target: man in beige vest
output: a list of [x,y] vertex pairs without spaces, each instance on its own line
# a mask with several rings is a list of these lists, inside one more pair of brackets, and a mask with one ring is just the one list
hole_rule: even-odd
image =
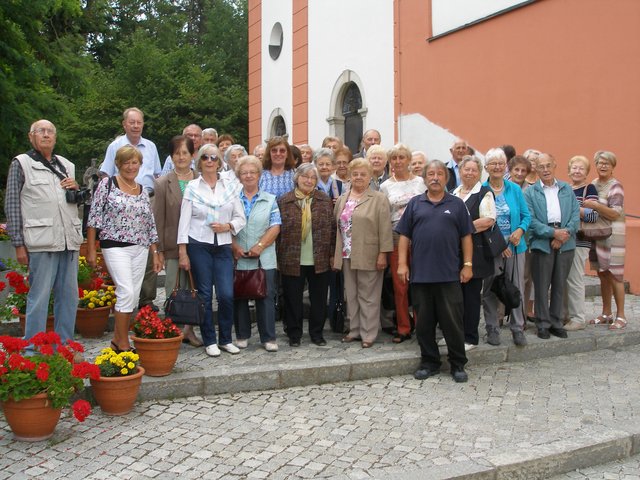
[[75,167],[69,160],[53,153],[56,140],[56,127],[47,120],[39,120],[32,125],[28,135],[33,149],[14,158],[9,169],[5,200],[5,212],[7,219],[7,229],[16,252],[17,261],[29,267],[30,290],[27,296],[25,338],[29,339],[39,332],[45,331],[49,299],[53,291],[55,328],[63,342],[73,338],[78,297],[77,273],[79,247],[82,242],[81,221],[78,215],[78,185],[74,179]]

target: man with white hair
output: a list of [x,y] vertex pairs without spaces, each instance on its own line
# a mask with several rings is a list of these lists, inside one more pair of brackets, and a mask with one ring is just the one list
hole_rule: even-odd
[[[191,124],[184,128],[182,134],[187,137],[191,139],[194,145],[195,152],[197,153],[203,143],[203,132],[201,128],[196,124]],[[174,169],[174,165],[172,161],[170,154],[166,159],[161,175],[163,176],[168,174]],[[193,169],[195,169],[195,162],[192,158],[191,167]]]
[[447,191],[452,192],[461,182],[459,169],[459,165],[463,157],[469,153],[468,145],[466,141],[459,138],[457,138],[454,142],[450,150],[452,156],[451,160],[446,164],[449,171],[449,178],[447,184]]

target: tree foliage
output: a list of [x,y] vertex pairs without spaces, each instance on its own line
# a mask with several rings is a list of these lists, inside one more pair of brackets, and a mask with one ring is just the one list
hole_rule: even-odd
[[73,160],[81,172],[94,157],[101,163],[107,144],[121,133],[121,114],[126,107],[136,106],[145,112],[145,137],[155,141],[163,157],[169,140],[191,122],[232,134],[241,144],[247,141],[247,1],[242,0],[8,0],[0,3],[0,100],[3,106],[0,115],[0,147],[6,153],[1,172],[6,172],[9,159],[29,147],[26,134],[31,123],[40,118],[50,119],[59,127],[57,151]]

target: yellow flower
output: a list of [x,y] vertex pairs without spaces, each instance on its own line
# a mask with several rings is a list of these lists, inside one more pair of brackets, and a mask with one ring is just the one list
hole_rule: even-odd
[[128,372],[127,368],[122,368],[120,371],[121,374],[123,375],[127,375],[128,373]]
[[133,362],[129,362],[127,365],[128,368],[131,369],[135,368],[135,364]]
[[112,304],[112,302],[110,301],[108,301],[106,302],[107,306],[111,306]]
[[114,287],[112,286],[110,286],[106,289],[108,289],[108,291],[112,292],[114,291]]
[[95,304],[91,302],[91,303],[88,304],[88,308],[93,309],[95,306]]
[[104,306],[105,304],[105,302],[103,301],[101,301],[99,302],[100,306]]
[[83,296],[87,297],[86,296],[90,293],[86,290],[83,290]]

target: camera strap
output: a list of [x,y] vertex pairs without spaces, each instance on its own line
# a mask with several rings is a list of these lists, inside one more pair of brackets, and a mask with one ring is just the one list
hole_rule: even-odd
[[[43,158],[41,154],[35,150],[31,150],[26,154],[35,161],[41,163],[58,177],[62,180],[66,179],[68,176],[66,169],[54,154],[52,157],[52,161],[50,162]],[[55,161],[59,167],[62,172],[55,169],[53,165],[53,161]]]

